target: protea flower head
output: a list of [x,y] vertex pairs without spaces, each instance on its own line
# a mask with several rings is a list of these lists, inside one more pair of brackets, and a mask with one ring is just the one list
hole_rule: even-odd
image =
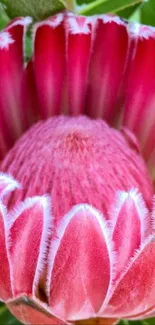
[[64,12],[35,25],[33,32],[33,55],[28,64],[24,64],[23,52],[25,30],[30,18],[20,18],[13,21],[0,33],[0,152],[1,156],[0,173],[0,297],[18,319],[27,324],[115,324],[120,318],[137,319],[151,317],[155,312],[155,271],[154,208],[153,199],[154,189],[155,135],[154,131],[155,123],[155,32],[154,28],[127,23],[115,16],[80,17]]

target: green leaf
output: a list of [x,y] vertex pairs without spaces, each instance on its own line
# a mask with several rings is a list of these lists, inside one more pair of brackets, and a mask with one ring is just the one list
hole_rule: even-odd
[[86,5],[82,5],[78,12],[80,14],[86,15],[90,15],[104,13],[116,13],[131,6],[142,3],[144,0],[104,0],[96,0]]
[[155,319],[153,318],[151,319],[142,320],[138,321],[139,320],[135,321],[123,320],[120,321],[118,325],[155,325]]
[[7,24],[9,21],[9,19],[4,10],[4,8],[2,4],[0,4],[0,30],[4,28]]
[[144,325],[143,322],[144,321],[130,321],[128,325]]
[[142,321],[142,325],[155,325],[155,318],[150,318],[152,319],[147,319]]
[[28,62],[30,59],[32,55],[33,50],[32,49],[32,40],[30,32],[29,31],[26,35],[25,40],[25,62]]
[[145,24],[155,26],[155,0],[149,0],[149,1],[145,3],[141,10],[141,22]]
[[0,325],[18,325],[23,324],[21,323],[12,315],[8,309],[4,304],[0,303]]
[[134,5],[133,5],[117,12],[117,15],[123,18],[128,19],[133,16],[138,9],[140,9],[141,5],[142,4],[136,4]]
[[93,2],[93,0],[77,0],[77,3],[78,5],[87,4],[91,2]]
[[64,5],[65,1],[61,0],[0,0],[6,7],[6,11],[9,17],[12,18],[19,16],[30,16],[34,18],[34,20],[39,20],[51,15],[54,13],[64,9]]

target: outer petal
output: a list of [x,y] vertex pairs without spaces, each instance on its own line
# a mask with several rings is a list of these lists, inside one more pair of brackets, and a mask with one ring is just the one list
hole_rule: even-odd
[[102,118],[106,119],[109,123],[113,123],[116,117],[117,108],[116,106],[116,102],[118,98],[121,82],[125,67],[128,49],[128,36],[126,27],[124,22],[117,17],[105,15],[102,18],[102,16],[97,19],[97,25],[95,33],[93,46],[92,51],[90,66],[88,85],[87,100],[87,114],[94,118]]
[[91,37],[92,39],[90,22],[88,18],[83,17],[70,16],[66,18],[67,29],[68,31],[67,48],[68,46],[67,53],[67,64],[68,86],[68,96],[69,112],[74,115],[80,114],[84,114],[85,106],[86,94],[86,90],[88,75],[88,70],[90,58],[91,48]]
[[[4,140],[5,148],[12,146],[17,137],[20,135],[23,130],[24,126],[24,113],[22,109],[21,100],[21,84],[23,73],[23,41],[25,28],[30,22],[30,18],[20,18],[20,19],[13,21],[5,30],[0,33],[0,113],[1,117],[0,121],[1,135]],[[4,154],[1,152],[1,156]]]
[[7,213],[4,207],[0,201],[0,300],[6,301],[8,299],[12,297],[12,293],[10,277],[10,270],[9,266],[7,249],[6,244],[6,213]]
[[95,318],[97,319],[91,318],[93,319],[87,319],[79,321],[78,322],[79,325],[96,325],[94,324],[99,325],[115,325],[119,323],[119,320],[118,319],[104,318]]
[[131,314],[128,318],[127,316],[126,319],[135,320],[139,320],[146,319],[150,318],[155,317],[155,304],[154,306],[150,306],[152,307],[147,309],[149,310],[146,310],[143,312],[136,315],[134,313],[133,317]]
[[23,103],[22,104],[25,111],[27,113],[25,117],[25,121],[26,121],[28,126],[29,126],[36,122],[40,119],[40,110],[38,97],[36,83],[35,77],[34,68],[32,60],[30,60],[27,65],[24,72],[22,96]]
[[[153,152],[155,140],[155,135],[154,131],[155,125],[155,77],[154,79],[155,71],[155,62],[154,58],[155,48],[155,31],[152,27],[141,26],[137,24],[129,25],[132,42],[132,46],[131,50],[132,54],[130,58],[127,82],[126,87],[126,96],[125,109],[124,124],[131,130],[135,133],[141,145],[141,148],[144,156],[151,168],[155,158],[155,154]],[[153,160],[151,163],[151,156],[153,154]]]
[[146,311],[154,306],[155,286],[155,269],[154,265],[155,255],[155,243],[154,238],[149,239],[133,259],[129,266],[122,276],[121,280],[115,289],[113,294],[103,315],[109,315],[122,318],[126,317],[130,317],[134,318],[134,315],[142,314]]
[[48,243],[48,239],[50,234],[51,224],[51,216],[50,218],[48,199],[45,197],[34,197],[33,199],[28,199],[23,203],[19,207],[13,214],[9,216],[11,221],[8,233],[9,241],[9,259],[11,271],[12,286],[13,290],[13,295],[15,296],[19,294],[39,294],[39,280],[43,270],[46,258],[46,254]]
[[59,114],[62,107],[62,100],[64,81],[65,77],[66,61],[65,55],[66,49],[64,21],[63,23],[64,14],[59,14],[51,18],[50,18],[42,23],[36,24],[34,32],[34,67],[39,100],[41,107],[41,116],[44,118],[57,114]]
[[42,303],[38,300],[35,298],[28,297],[24,296],[22,296],[15,300],[11,300],[7,304],[7,305],[10,310],[19,320],[25,324],[29,324],[42,325],[42,324],[49,325],[61,325],[66,324],[68,323],[60,319],[56,316],[52,314],[50,309],[48,308],[46,304]]
[[142,198],[136,190],[133,190],[128,193],[124,192],[120,192],[115,205],[111,213],[112,221],[114,224],[112,239],[115,244],[115,248],[117,253],[117,264],[116,275],[118,279],[118,277],[126,266],[131,258],[135,252],[140,246],[151,232],[151,217],[149,221],[149,215]]
[[65,319],[72,320],[88,318],[96,315],[106,295],[112,275],[112,248],[109,241],[108,234],[108,229],[102,216],[94,209],[90,206],[82,204],[74,207],[65,217],[57,234],[58,238],[55,242],[52,242],[49,259],[50,262],[47,286],[50,291],[50,304],[55,312]]

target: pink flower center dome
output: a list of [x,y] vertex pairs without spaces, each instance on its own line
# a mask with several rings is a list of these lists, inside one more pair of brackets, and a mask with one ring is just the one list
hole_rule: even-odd
[[144,162],[139,152],[133,135],[121,132],[110,127],[102,120],[94,120],[84,116],[72,117],[59,116],[51,118],[45,121],[41,121],[29,129],[16,143],[3,160],[1,170],[10,174],[22,184],[22,189],[15,191],[9,198],[9,203],[10,207],[27,197],[31,197],[36,195],[51,194],[53,211],[55,220],[59,221],[62,216],[70,210],[73,205],[81,203],[88,203],[100,210],[107,218],[109,208],[116,195],[116,191],[121,190],[128,191],[133,188],[137,188],[141,192],[146,203],[149,208],[151,207],[152,196],[153,192],[149,175]]

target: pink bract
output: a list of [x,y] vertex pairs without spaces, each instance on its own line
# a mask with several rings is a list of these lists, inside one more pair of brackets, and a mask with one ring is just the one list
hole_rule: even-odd
[[33,29],[33,55],[28,63],[24,64],[24,43],[26,28],[31,22],[30,18],[19,18],[11,22],[0,34],[0,211],[0,299],[5,302],[14,315],[25,324],[115,324],[120,318],[137,319],[152,317],[155,313],[155,235],[155,210],[153,202],[155,168],[155,135],[154,131],[155,125],[155,32],[153,28],[126,22],[112,15],[81,17],[64,12],[35,25]]

